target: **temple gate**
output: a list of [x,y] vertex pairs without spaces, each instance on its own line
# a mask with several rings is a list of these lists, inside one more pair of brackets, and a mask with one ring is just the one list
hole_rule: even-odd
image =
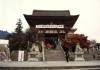
[[57,59],[61,61],[61,60],[65,60],[64,51],[63,53],[62,45],[64,40],[67,39],[67,33],[72,30],[75,30],[73,29],[72,28],[79,16],[80,15],[70,15],[70,11],[68,10],[34,10],[32,15],[24,15],[29,25],[31,30],[32,30],[35,35],[34,40],[35,38],[36,43],[37,41],[40,42],[41,42],[43,54],[43,60],[54,61],[52,60],[57,60]]

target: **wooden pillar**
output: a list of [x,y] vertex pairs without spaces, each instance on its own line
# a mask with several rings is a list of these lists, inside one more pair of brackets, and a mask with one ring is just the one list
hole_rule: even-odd
[[65,33],[65,40],[67,40],[67,33]]

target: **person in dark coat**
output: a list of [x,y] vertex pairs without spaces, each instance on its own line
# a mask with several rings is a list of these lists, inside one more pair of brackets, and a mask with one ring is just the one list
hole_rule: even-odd
[[66,48],[66,52],[65,53],[67,62],[69,62],[69,48]]
[[69,52],[70,45],[66,40],[63,46],[63,50],[64,49],[67,62],[69,62],[69,55],[70,57]]

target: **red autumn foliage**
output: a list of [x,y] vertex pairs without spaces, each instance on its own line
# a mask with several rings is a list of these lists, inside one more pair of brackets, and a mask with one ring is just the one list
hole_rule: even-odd
[[65,45],[66,43],[67,47],[75,45],[78,43],[79,43],[82,48],[89,48],[90,42],[87,38],[88,37],[82,34],[74,34],[70,36],[66,39],[64,38],[61,39],[62,45]]
[[90,44],[88,39],[86,38],[88,37],[82,34],[74,34],[67,39],[70,40],[71,42],[71,44],[75,44],[79,43],[82,48],[89,48],[89,44]]

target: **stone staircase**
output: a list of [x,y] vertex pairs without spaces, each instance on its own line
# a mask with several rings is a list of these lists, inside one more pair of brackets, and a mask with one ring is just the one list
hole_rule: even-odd
[[58,45],[57,48],[53,49],[49,49],[45,48],[44,51],[45,55],[44,53],[45,57],[45,60],[48,61],[66,61],[64,52],[60,45]]

